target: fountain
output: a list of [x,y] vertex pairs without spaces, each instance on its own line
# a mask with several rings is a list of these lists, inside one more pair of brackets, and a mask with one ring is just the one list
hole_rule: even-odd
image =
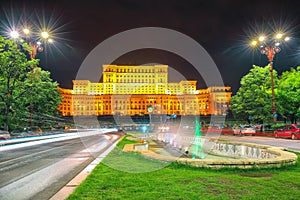
[[192,156],[193,159],[200,158],[200,159],[204,159],[205,155],[204,157],[204,152],[202,146],[202,141],[201,136],[202,138],[201,131],[201,125],[200,125],[198,117],[196,115],[195,122],[195,133],[194,150]]
[[159,160],[171,162],[176,162],[197,167],[220,168],[260,168],[281,167],[287,165],[294,165],[297,161],[297,155],[287,151],[281,147],[275,147],[271,146],[239,142],[217,140],[220,134],[212,133],[208,133],[202,135],[199,119],[196,116],[195,121],[195,128],[187,131],[186,129],[178,128],[175,132],[174,130],[163,132],[154,131],[151,135],[152,138],[148,140],[148,143],[140,144],[131,144],[125,145],[123,151],[128,152],[126,151],[140,152],[146,157]]

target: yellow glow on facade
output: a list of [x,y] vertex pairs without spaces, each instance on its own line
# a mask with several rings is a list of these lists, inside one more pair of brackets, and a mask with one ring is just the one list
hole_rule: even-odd
[[73,80],[73,90],[64,89],[60,88],[64,98],[62,103],[58,109],[65,116],[83,116],[96,115],[96,116],[117,114],[120,115],[141,115],[148,114],[147,106],[152,105],[154,109],[153,114],[168,114],[187,115],[210,114],[223,115],[228,109],[231,96],[230,87],[213,87],[197,90],[196,85],[197,81],[191,80],[185,80],[178,83],[168,83],[168,65],[140,66],[131,66],[103,65],[103,83],[93,83],[87,80]]

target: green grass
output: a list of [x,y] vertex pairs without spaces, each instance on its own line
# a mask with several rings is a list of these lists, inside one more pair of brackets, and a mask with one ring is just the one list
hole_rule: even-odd
[[[225,199],[250,199],[261,200],[278,199],[282,200],[287,199],[300,199],[300,167],[299,163],[295,166],[290,166],[279,169],[254,169],[250,170],[234,169],[222,169],[218,170],[201,168],[195,168],[175,163],[165,163],[144,158],[141,154],[135,153],[123,153],[121,150],[125,143],[130,143],[130,140],[124,138],[118,145],[94,170],[88,177],[75,191],[68,199],[71,200],[78,200],[82,199],[87,200],[110,199],[164,199]],[[143,171],[145,173],[137,173]]]
[[129,144],[138,143],[138,141],[130,140],[126,138],[129,136],[125,136],[116,146],[121,149],[123,149],[126,144]]

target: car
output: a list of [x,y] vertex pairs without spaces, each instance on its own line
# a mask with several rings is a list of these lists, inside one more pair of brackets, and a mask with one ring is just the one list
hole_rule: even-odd
[[275,137],[278,138],[278,137],[282,138],[299,139],[300,137],[300,125],[292,124],[286,124],[286,125],[281,127],[278,129],[274,130]]
[[255,135],[256,131],[255,128],[249,125],[244,125],[246,126],[241,126],[240,133],[242,135]]
[[10,138],[10,134],[6,131],[4,131],[0,130],[0,140],[5,140]]
[[237,125],[236,124],[233,128],[233,134],[235,135],[239,135],[240,133],[241,127]]
[[258,124],[260,125],[256,125],[254,126],[257,132],[263,132],[271,130],[271,125],[269,124]]
[[220,133],[225,134],[234,134],[234,131],[231,127],[227,126],[222,128],[222,132]]

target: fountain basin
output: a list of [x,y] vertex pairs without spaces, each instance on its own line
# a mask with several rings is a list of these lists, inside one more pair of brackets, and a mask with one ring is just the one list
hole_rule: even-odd
[[296,154],[289,152],[285,149],[281,147],[277,147],[266,145],[239,142],[223,141],[215,140],[215,145],[207,153],[229,157],[230,158],[212,159],[197,159],[177,157],[169,155],[160,154],[150,149],[146,149],[140,150],[134,146],[135,144],[126,144],[123,150],[125,152],[133,151],[131,152],[140,152],[146,157],[163,161],[172,162],[176,162],[196,167],[219,168],[270,168],[274,167],[279,168],[283,166],[292,165],[296,164],[298,158]]

